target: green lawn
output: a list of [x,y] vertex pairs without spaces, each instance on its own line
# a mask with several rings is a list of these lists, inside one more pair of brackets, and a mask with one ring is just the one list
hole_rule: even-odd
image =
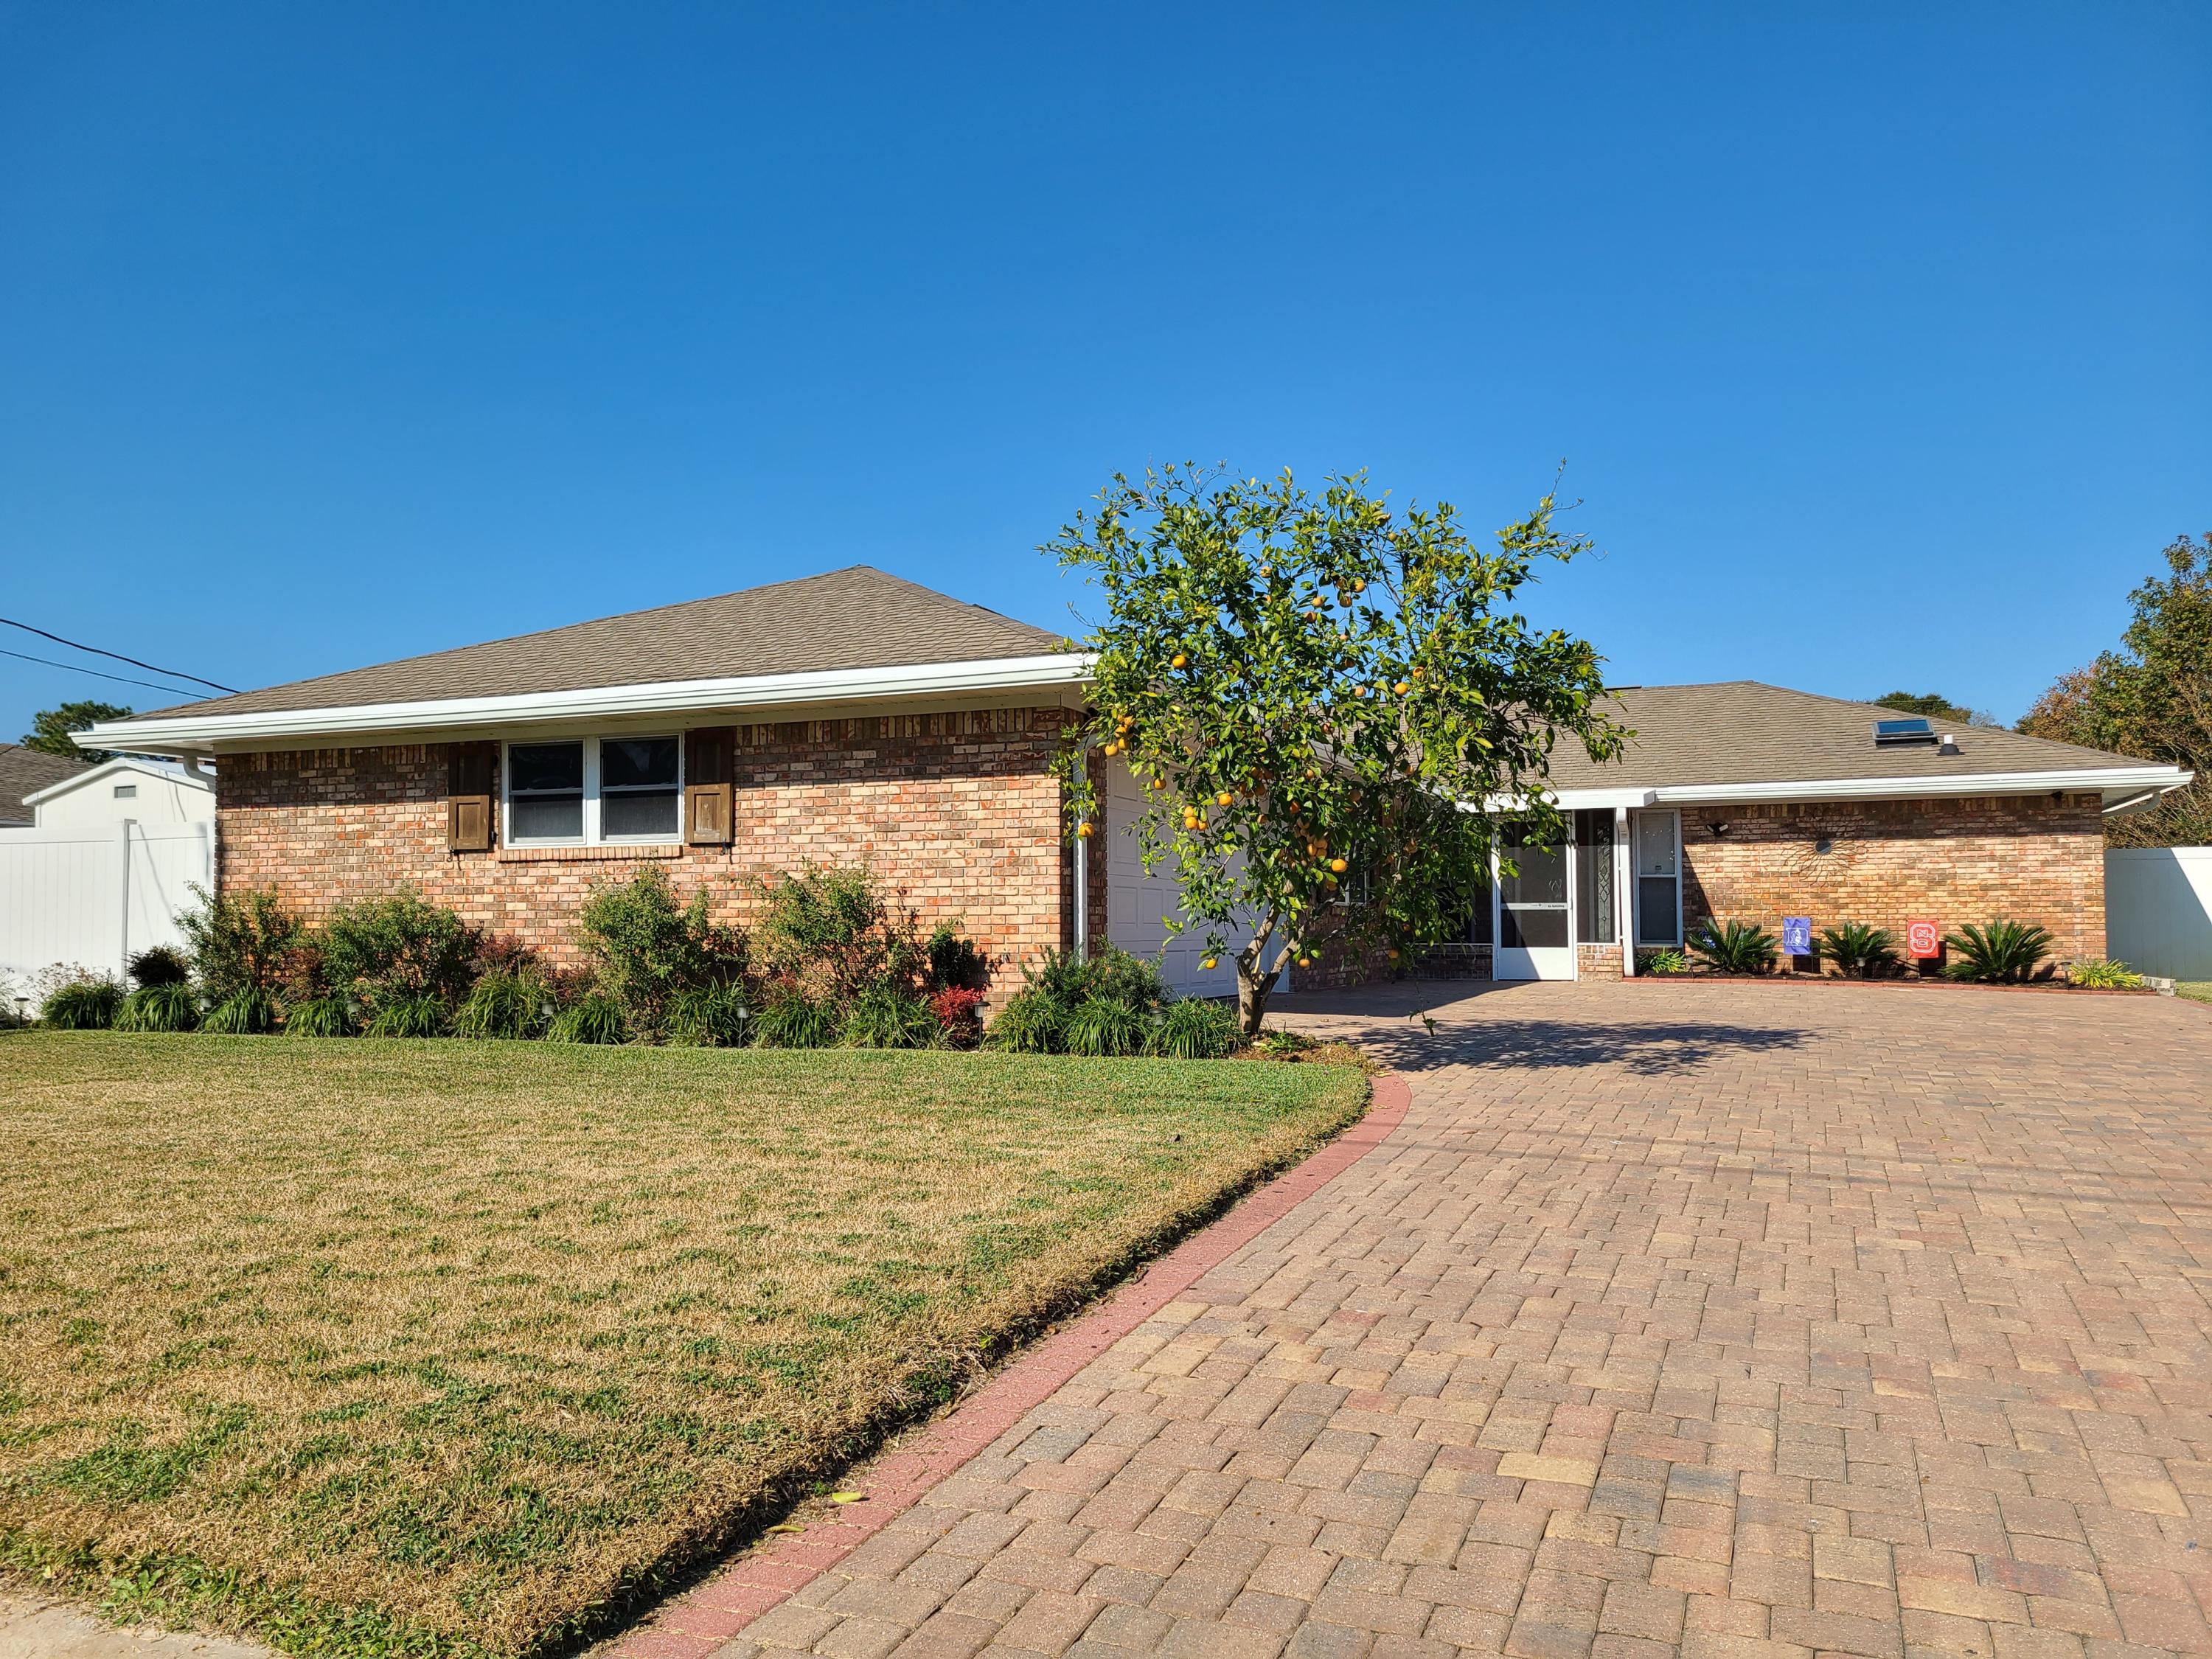
[[2203,1002],[2212,1003],[2212,981],[2177,981],[2176,991],[2179,995]]
[[936,1054],[744,1052],[28,1032],[0,1041],[0,1565],[128,1611],[250,1629],[297,1652],[529,1652],[584,1635],[753,1524],[896,1420],[939,1401],[985,1358],[1073,1306],[1259,1174],[1291,1161],[1364,1110],[1366,1079],[1349,1066]]

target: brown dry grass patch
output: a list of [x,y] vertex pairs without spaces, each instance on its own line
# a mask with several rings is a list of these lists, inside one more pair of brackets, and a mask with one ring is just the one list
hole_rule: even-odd
[[195,1616],[248,1625],[300,1650],[532,1651],[572,1640],[736,1534],[898,1418],[941,1398],[987,1354],[1066,1308],[1259,1173],[1281,1165],[1357,1116],[1367,1088],[1351,1068],[939,1054],[789,1054],[27,1032],[0,1045],[0,1542],[9,1560],[191,1565]]

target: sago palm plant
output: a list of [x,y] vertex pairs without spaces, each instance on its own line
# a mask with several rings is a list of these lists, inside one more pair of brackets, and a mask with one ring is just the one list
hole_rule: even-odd
[[1943,943],[1954,957],[1944,971],[1954,979],[1987,983],[2021,983],[2033,978],[2048,978],[2054,969],[2037,969],[2051,954],[2051,935],[2042,927],[1998,918],[1979,927],[1966,923],[1958,933],[1946,934]]
[[1820,937],[1821,953],[1845,975],[1855,974],[1871,979],[1896,967],[1899,960],[1893,935],[1885,929],[1863,923],[1849,922],[1823,931]]

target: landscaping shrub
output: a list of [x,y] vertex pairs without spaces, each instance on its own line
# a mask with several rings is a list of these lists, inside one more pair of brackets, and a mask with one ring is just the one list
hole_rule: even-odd
[[[125,1031],[175,1032],[192,1030],[199,1023],[199,1011],[197,996],[190,985],[181,981],[164,981],[152,984],[143,984],[123,1000],[114,1022],[115,1029]],[[138,964],[135,958],[131,965],[135,973]]]
[[217,1035],[251,1035],[264,1033],[273,1029],[278,1018],[278,1006],[273,996],[267,991],[253,987],[242,988],[210,1009],[202,1022],[203,1030]]
[[1150,1031],[1146,1052],[1160,1057],[1188,1060],[1223,1058],[1243,1046],[1242,1028],[1233,1009],[1221,1003],[1193,997],[1169,1003]]
[[988,977],[988,963],[981,950],[950,923],[940,923],[926,942],[927,975],[931,988],[937,991],[963,990],[981,992]]
[[1944,944],[1954,957],[1944,970],[1948,978],[1988,983],[2017,983],[2051,977],[2056,966],[2038,968],[2051,953],[2051,935],[2041,927],[1999,918],[1979,926],[1966,923],[1959,933],[1944,936]]
[[[313,941],[320,954],[320,969],[333,990],[347,993],[366,1010],[365,1029],[373,1035],[428,1036],[424,1023],[441,1029],[453,1007],[468,993],[473,977],[478,937],[453,910],[422,901],[411,889],[403,889],[392,895],[341,908],[319,929]],[[420,1006],[427,1000],[437,1006],[434,1022]]]
[[1639,952],[1637,960],[1639,973],[1664,976],[1684,974],[1690,965],[1685,953],[1680,950],[1670,948]]
[[1820,937],[1820,953],[1846,975],[1856,973],[1868,979],[1897,968],[1900,960],[1893,934],[1884,929],[1866,924],[1848,922],[1822,932]]
[[926,1001],[911,990],[887,981],[868,986],[856,995],[846,1011],[840,1031],[840,1041],[845,1047],[871,1048],[912,1048],[927,1047],[939,1039],[943,1028]]
[[840,1022],[836,1008],[826,1000],[810,998],[796,989],[787,988],[771,994],[763,1008],[754,1030],[754,1042],[760,1047],[790,1049],[819,1048],[832,1046],[838,1039]]
[[1041,986],[1033,982],[1013,995],[991,1024],[984,1039],[986,1047],[1012,1052],[1045,1054],[1060,1052],[1066,1016],[1057,1000]]
[[354,1024],[348,998],[336,994],[324,994],[286,1005],[283,1024],[284,1035],[308,1037],[343,1037],[351,1034]]
[[587,1044],[618,1044],[629,1042],[629,1033],[621,1004],[603,992],[592,991],[558,1012],[547,1030],[547,1040],[557,1042]]
[[970,987],[955,986],[937,991],[929,1000],[930,1011],[939,1024],[942,1042],[947,1046],[964,1049],[976,1047],[982,1035],[981,1007],[983,991]]
[[667,1039],[678,997],[738,979],[744,968],[744,943],[740,934],[708,921],[708,896],[703,888],[687,903],[679,902],[661,866],[649,864],[629,882],[600,887],[587,902],[581,914],[582,944],[594,962],[598,990],[620,1007],[629,1035],[643,1042]]
[[2140,989],[2144,986],[2144,976],[2130,969],[2125,963],[2107,957],[2075,963],[2067,969],[2069,984],[2084,988]]
[[[302,939],[301,924],[283,908],[273,890],[216,898],[194,884],[197,906],[179,916],[179,924],[190,944],[192,964],[204,1000],[218,1009],[249,992],[257,994],[273,1008],[288,957]],[[206,1024],[209,1030],[219,1030],[211,1013]]]
[[1778,956],[1778,942],[1771,933],[1753,924],[1733,920],[1723,923],[1711,920],[1692,933],[1687,940],[1688,951],[1716,972],[1732,974],[1763,974],[1771,969]]
[[676,994],[669,1012],[666,1041],[687,1046],[738,1047],[746,1042],[750,1017],[745,990],[741,982],[690,988]]
[[190,963],[183,952],[169,945],[155,945],[130,957],[127,966],[131,982],[141,989],[186,983],[190,978]]
[[1062,1031],[1065,1050],[1073,1054],[1097,1057],[1135,1054],[1143,1051],[1148,1034],[1148,1018],[1121,998],[1098,991],[1085,1000],[1067,1017]]
[[40,1018],[46,1024],[58,1030],[107,1030],[114,1024],[125,1000],[122,987],[111,975],[80,974],[66,978],[49,990],[41,1001]]
[[760,888],[761,912],[750,937],[753,965],[768,978],[791,985],[810,999],[830,1000],[842,1006],[868,987],[888,980],[918,981],[928,969],[927,948],[916,939],[914,921],[888,911],[872,876],[865,867],[829,867],[809,863],[796,875],[788,874]]
[[546,1007],[552,1000],[551,988],[543,971],[526,967],[496,967],[481,974],[451,1019],[451,1029],[454,1036],[472,1039],[525,1039],[537,1036],[547,1023]]

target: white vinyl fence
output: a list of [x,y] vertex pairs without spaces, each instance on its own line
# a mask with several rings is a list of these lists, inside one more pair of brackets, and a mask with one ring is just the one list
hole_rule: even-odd
[[2212,981],[2212,846],[2156,848],[2115,848],[2105,854],[2107,953],[2140,972],[2185,981]]
[[212,890],[214,842],[210,823],[144,826],[126,819],[112,830],[12,829],[0,831],[0,980],[9,981],[0,994],[27,996],[31,980],[55,963],[121,975],[128,957],[155,945],[183,943],[174,918],[194,902],[188,883]]

